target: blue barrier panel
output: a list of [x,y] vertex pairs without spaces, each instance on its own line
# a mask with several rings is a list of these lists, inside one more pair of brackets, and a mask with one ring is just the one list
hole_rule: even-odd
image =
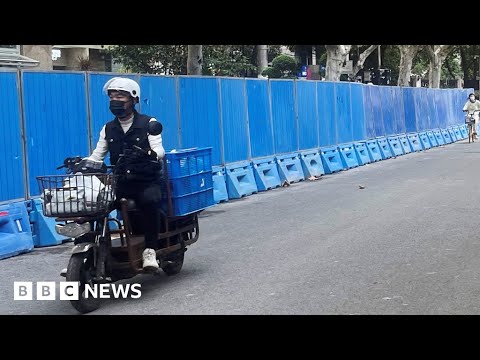
[[426,131],[429,127],[429,116],[428,112],[426,108],[427,96],[427,88],[414,88],[414,97],[416,112],[416,128],[415,132],[419,132]]
[[457,137],[453,128],[449,127],[448,126],[447,130],[449,133],[450,137],[452,141],[453,142],[454,142],[458,141]]
[[377,141],[381,155],[383,160],[388,159],[393,157],[393,155],[390,149],[390,147],[386,137],[377,137]]
[[1,166],[0,177],[0,202],[9,200],[25,198],[26,195],[24,189],[25,184],[22,143],[21,136],[21,126],[19,104],[19,98],[17,90],[17,76],[16,72],[0,72],[0,108],[2,109],[0,139],[0,162]]
[[213,193],[215,203],[225,202],[228,201],[228,194],[226,186],[226,177],[225,168],[220,166],[212,166]]
[[451,138],[450,134],[447,129],[442,129],[440,130],[445,142],[445,144],[449,144],[453,142],[452,138]]
[[420,140],[420,143],[424,151],[425,150],[430,149],[432,146],[430,142],[429,138],[426,132],[421,132],[417,134]]
[[371,99],[371,86],[365,86],[363,89],[363,95],[365,114],[365,122],[366,134],[365,138],[375,138],[375,120],[373,106]]
[[468,130],[466,125],[464,124],[462,125],[460,125],[459,128],[460,131],[463,139],[469,138],[468,137]]
[[[439,117],[439,124],[434,128],[442,128],[446,126],[451,123],[453,124],[457,122],[455,119],[456,115],[456,90],[454,89],[444,89],[444,102],[443,109],[437,112]],[[442,107],[442,105],[439,106]]]
[[252,161],[253,170],[258,191],[264,191],[276,188],[281,186],[281,182],[277,167],[276,160],[272,157],[268,157],[270,158],[254,159]]
[[[36,71],[30,72],[26,70],[23,74],[23,84],[24,110],[28,158],[29,180],[29,195],[34,196],[40,193],[35,176],[62,174],[65,170],[56,170],[57,166],[62,165],[65,158],[72,156],[88,156],[89,152],[87,123],[87,106],[85,86],[85,75],[81,73],[58,72],[54,73]],[[108,97],[104,94],[105,104],[108,110]]]
[[335,82],[336,110],[337,138],[337,143],[344,143],[351,142],[353,139],[351,107],[350,84],[347,82]]
[[366,140],[365,143],[371,159],[374,162],[381,161],[382,159],[382,155],[380,151],[380,148],[376,139],[369,139],[371,140]]
[[375,131],[376,137],[383,136],[386,134],[385,128],[383,120],[383,107],[381,93],[381,87],[375,86],[370,86],[370,98],[372,105],[374,120]]
[[457,124],[452,127],[458,140],[458,141],[463,139],[463,136],[461,130],[461,126]]
[[402,134],[398,136],[398,137],[400,144],[405,155],[406,154],[410,153],[413,151],[412,149],[409,141],[406,134]]
[[440,112],[436,109],[439,105],[436,100],[436,96],[434,96],[438,93],[442,93],[442,103],[446,103],[447,99],[446,94],[447,96],[447,91],[446,93],[444,89],[435,89],[433,95],[428,96],[428,107],[430,115],[430,125],[429,129],[436,128],[438,128],[441,120],[442,119],[438,117],[439,113]]
[[[87,91],[89,103],[90,122],[91,120],[89,137],[88,141],[93,150],[94,149],[99,139],[100,131],[106,123],[114,119],[114,117],[109,108],[109,97],[104,93],[103,88],[106,82],[112,78],[117,76],[126,77],[136,81],[139,81],[137,76],[133,75],[108,73],[110,74],[100,73],[87,73],[88,87]],[[135,108],[142,113],[142,102]],[[109,165],[109,154],[106,155],[105,162]],[[166,147],[170,147],[168,143]],[[141,92],[141,96],[143,99],[142,92]]]
[[219,86],[218,79],[205,77],[179,77],[180,115],[181,139],[182,148],[201,147],[212,147],[212,165],[219,165],[223,163],[222,152],[220,120],[219,97]]
[[434,129],[433,131],[433,135],[434,134],[438,144],[440,146],[445,144],[445,140],[442,134],[440,129]]
[[254,157],[268,156],[274,154],[273,143],[273,134],[270,111],[269,99],[268,80],[252,79],[246,79],[246,86],[249,129],[250,138],[251,156]]
[[319,122],[319,136],[320,146],[327,146],[336,144],[337,142],[336,114],[335,99],[335,88],[333,82],[317,82],[317,98]]
[[458,125],[457,126],[453,126],[452,129],[455,134],[455,136],[458,142],[459,141],[463,139],[463,136]]
[[229,199],[238,199],[258,192],[257,186],[255,180],[251,163],[245,161],[243,162],[226,165],[225,169],[227,178],[227,187],[228,195]]
[[391,135],[395,133],[395,129],[396,127],[394,123],[395,121],[394,113],[395,111],[393,104],[393,95],[391,89],[391,87],[387,86],[380,86],[379,89],[381,97],[382,105],[382,109],[383,123],[385,132],[378,136],[387,135]]
[[417,133],[410,133],[406,135],[408,139],[413,152],[423,151],[422,146],[420,142],[420,140]]
[[390,147],[391,152],[393,155],[394,156],[399,156],[404,155],[403,147],[402,146],[398,137],[399,136],[390,136],[386,138]]
[[370,155],[366,146],[366,143],[362,142],[358,142],[353,144],[357,157],[358,162],[360,166],[370,163],[372,160],[370,157]]
[[[177,149],[181,147],[179,140],[178,106],[177,91],[177,78],[172,76],[141,75],[140,79],[141,93],[140,100],[141,112],[157,119],[163,126],[163,130],[161,135],[164,148]],[[102,105],[105,109],[106,106],[103,102]],[[93,135],[98,136],[98,132]]]
[[324,170],[319,150],[313,150],[305,151],[300,153],[300,158],[305,178],[309,178],[313,176],[317,177],[325,174],[325,170]]
[[367,138],[365,119],[364,99],[363,92],[365,86],[360,84],[354,83],[350,83],[351,103],[351,109],[352,127],[353,141],[359,141]]
[[275,157],[281,182],[287,181],[290,183],[294,182],[298,182],[304,180],[305,178],[299,156],[295,153],[291,153],[293,154],[278,155]]
[[292,80],[269,80],[270,90],[272,117],[274,144],[275,153],[284,153],[298,150],[298,139],[296,119],[295,108],[294,88]]
[[221,114],[223,134],[224,162],[227,163],[246,160],[250,157],[249,151],[247,123],[247,115],[245,97],[245,81],[242,79],[230,79],[220,78],[221,104]]
[[0,206],[0,259],[15,256],[32,250],[34,246],[27,208],[23,202],[18,202]]
[[416,118],[416,114],[414,94],[414,88],[404,87],[406,88],[402,88],[403,94],[403,99],[405,118],[405,132],[412,132],[417,131]]
[[401,87],[391,87],[392,94],[393,98],[394,116],[394,133],[396,134],[405,133],[406,129],[405,122],[405,116],[403,100],[403,93]]
[[435,136],[432,131],[427,131],[426,133],[429,139],[430,143],[431,146],[433,147],[437,147],[438,145],[438,143]]
[[345,144],[340,144],[338,147],[344,170],[345,169],[349,169],[354,168],[359,166],[359,162],[358,161],[356,152],[353,143],[349,143]]
[[41,247],[58,245],[70,240],[72,239],[59,235],[55,230],[55,225],[57,224],[54,218],[50,217],[44,217],[42,209],[43,205],[43,201],[41,199],[37,198],[31,200],[31,204],[32,208],[29,214],[29,220],[32,225],[33,231],[33,242],[35,247]]
[[337,146],[332,147],[326,147],[320,148],[320,153],[324,169],[326,174],[329,174],[340,171],[345,169],[345,168],[341,159],[339,151]]
[[318,118],[317,113],[317,86],[315,82],[309,81],[295,81],[296,98],[298,121],[299,149],[308,149],[318,147],[319,143]]

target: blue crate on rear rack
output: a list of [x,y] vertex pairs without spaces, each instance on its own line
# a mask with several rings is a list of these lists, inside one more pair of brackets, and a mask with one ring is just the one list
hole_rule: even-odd
[[178,216],[182,216],[199,211],[211,206],[215,205],[213,194],[213,184],[211,154],[212,147],[204,148],[181,149],[174,152],[167,152],[166,154],[168,177],[169,175],[173,211],[173,215]]

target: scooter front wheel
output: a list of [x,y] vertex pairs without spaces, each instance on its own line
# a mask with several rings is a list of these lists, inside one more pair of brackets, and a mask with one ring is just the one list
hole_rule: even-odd
[[67,268],[66,281],[74,281],[79,283],[79,300],[70,300],[73,307],[82,314],[92,312],[100,307],[100,299],[95,298],[91,295],[85,298],[85,288],[87,284],[93,287],[92,279],[95,274],[95,270],[93,258],[93,251],[89,251],[85,253],[72,254]]

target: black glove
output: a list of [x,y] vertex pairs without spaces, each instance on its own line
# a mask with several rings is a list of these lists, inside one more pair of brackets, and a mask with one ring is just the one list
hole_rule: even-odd
[[149,158],[149,159],[154,160],[158,160],[157,153],[151,149],[147,149],[146,152],[146,153]]

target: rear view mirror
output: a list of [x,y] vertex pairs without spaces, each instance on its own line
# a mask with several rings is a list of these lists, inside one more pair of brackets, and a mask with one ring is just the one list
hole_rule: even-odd
[[158,135],[162,133],[163,127],[161,123],[157,121],[150,121],[148,125],[148,133],[151,135]]

